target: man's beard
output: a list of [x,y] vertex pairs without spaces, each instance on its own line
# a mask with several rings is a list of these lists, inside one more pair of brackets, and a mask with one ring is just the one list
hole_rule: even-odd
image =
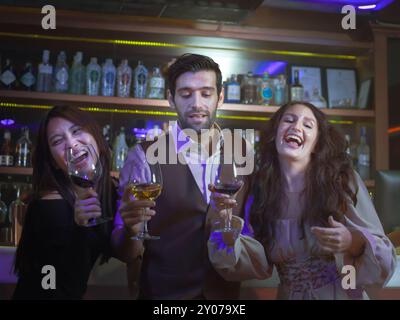
[[[177,110],[178,118],[178,122],[180,126],[181,129],[188,129],[186,128],[192,129],[196,131],[196,133],[200,134],[202,129],[210,129],[213,125],[215,121],[216,117],[217,108],[216,107],[212,113],[211,113],[207,110],[196,108],[197,109],[192,109],[182,114],[176,109]],[[189,117],[189,115],[193,113],[201,113],[206,114],[207,118],[206,122],[198,125],[194,125],[185,120]]]

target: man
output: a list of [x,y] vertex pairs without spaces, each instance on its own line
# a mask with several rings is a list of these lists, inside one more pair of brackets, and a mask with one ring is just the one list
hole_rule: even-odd
[[[183,133],[186,138],[183,145],[180,139],[183,130],[194,131],[200,137],[203,129],[219,128],[215,122],[217,108],[223,104],[222,76],[218,64],[208,57],[194,54],[185,54],[177,59],[168,69],[168,100],[171,107],[175,109],[178,115],[178,120],[164,137],[165,150],[173,150],[174,155],[188,162],[182,165],[181,161],[171,161],[171,152],[166,164],[161,164],[163,186],[161,194],[156,201],[138,200],[131,201],[125,189],[130,176],[144,172],[145,155],[151,144],[146,142],[130,151],[125,165],[120,174],[120,192],[122,199],[115,221],[113,240],[115,256],[128,264],[128,277],[132,288],[139,289],[139,299],[238,299],[240,283],[226,281],[213,267],[208,257],[207,243],[213,223],[218,221],[217,206],[210,206],[210,192],[208,188],[211,173],[209,160],[219,154],[220,138],[215,144],[215,135],[211,135],[208,139],[200,139],[200,143]],[[244,216],[244,197],[248,186],[245,184],[238,193],[236,200],[224,200],[227,205],[235,206],[234,214]],[[139,241],[130,239],[140,231],[144,220],[149,221],[149,230],[154,235],[160,236],[160,240]],[[233,223],[243,228],[243,221],[234,219]],[[188,152],[188,147],[199,152]]]

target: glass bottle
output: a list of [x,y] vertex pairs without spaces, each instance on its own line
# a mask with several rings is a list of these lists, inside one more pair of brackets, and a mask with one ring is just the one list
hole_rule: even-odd
[[243,89],[243,103],[248,104],[255,104],[256,102],[257,90],[257,86],[256,81],[251,71],[250,70],[244,78]]
[[141,61],[138,61],[138,64],[134,71],[134,97],[137,98],[145,98],[146,96],[147,82],[148,76],[148,72],[147,68],[143,65]]
[[33,66],[31,62],[27,62],[23,71],[21,74],[20,81],[21,89],[23,90],[30,91],[34,90],[34,86],[36,82],[36,79],[33,70]]
[[117,96],[120,97],[124,97],[126,98],[130,96],[130,91],[132,79],[132,70],[128,64],[128,60],[127,59],[123,59],[120,65],[117,70]]
[[79,51],[75,54],[73,64],[70,71],[70,93],[73,94],[84,94],[85,90],[85,68],[83,64],[82,63],[82,59],[83,57],[82,52]]
[[102,95],[105,96],[114,96],[116,77],[116,69],[113,63],[112,59],[106,59],[106,60],[102,67]]
[[118,171],[122,168],[125,162],[128,151],[128,147],[126,141],[125,132],[125,128],[121,126],[120,133],[117,137],[116,137],[113,148],[113,170]]
[[29,138],[29,130],[27,127],[23,127],[25,128],[22,128],[22,133],[21,137],[17,140],[15,158],[16,156],[15,162],[15,166],[22,167],[31,167],[31,152],[32,144]]
[[296,70],[294,72],[294,82],[291,87],[291,101],[303,101],[304,99],[304,90],[303,86],[300,82],[299,76],[299,72],[300,71]]
[[325,108],[327,107],[327,103],[325,99],[320,95],[318,88],[314,88],[313,90],[313,94],[310,100],[310,104],[311,103],[318,108]]
[[43,53],[42,57],[42,61],[39,65],[38,70],[38,74],[37,85],[36,90],[40,92],[50,92],[52,88],[52,81],[53,67],[49,62],[50,51],[48,50],[44,50]]
[[6,63],[5,66],[0,75],[0,87],[4,89],[15,89],[16,85],[16,76],[10,59],[6,59]]
[[367,135],[366,127],[361,127],[360,143],[358,146],[357,150],[358,166],[357,165],[358,172],[363,180],[368,180],[370,177],[370,148],[367,142],[366,133]]
[[13,166],[14,162],[13,151],[11,143],[11,134],[9,130],[4,131],[4,138],[0,151],[0,166]]
[[148,84],[147,98],[152,99],[164,99],[165,85],[165,81],[158,67],[154,67],[151,75],[149,79]]
[[21,200],[21,186],[19,183],[17,186],[17,195],[15,200],[10,204],[9,209],[9,216],[11,221],[12,227],[12,239],[15,245],[17,245],[18,244],[22,233],[22,229],[24,221],[26,209],[27,209],[27,205]]
[[95,57],[91,57],[90,62],[87,66],[86,71],[86,94],[90,96],[98,96],[99,94],[100,86],[101,72],[101,68],[99,64],[97,62],[97,58]]
[[67,58],[65,51],[61,51],[58,55],[54,73],[54,91],[60,93],[64,93],[68,92],[68,88],[69,70],[68,66],[66,62]]
[[11,235],[10,229],[10,225],[8,215],[8,209],[6,205],[1,199],[1,192],[0,195],[0,243],[5,243],[10,242],[10,233]]
[[271,105],[271,104],[273,100],[273,87],[271,83],[271,79],[269,78],[269,74],[268,72],[264,72],[263,74],[263,78],[261,84],[260,94],[261,96],[261,100],[260,100],[262,105]]
[[241,99],[241,90],[239,82],[237,80],[237,76],[233,74],[230,78],[226,83],[226,102],[229,103],[240,103]]
[[288,92],[286,76],[284,74],[280,74],[279,76],[278,74],[278,78],[274,79],[274,104],[278,106],[282,106],[288,102]]

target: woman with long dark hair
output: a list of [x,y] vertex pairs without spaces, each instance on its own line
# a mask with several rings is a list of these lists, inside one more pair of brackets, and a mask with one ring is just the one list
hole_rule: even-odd
[[[245,246],[241,235],[236,241],[232,255],[239,256],[240,250],[248,250],[248,262],[242,262],[222,255],[210,256],[217,268],[229,278],[237,277],[239,268],[241,279],[270,277],[274,265],[277,269],[280,280],[278,299],[332,299],[367,298],[365,290],[370,286],[382,286],[390,277],[395,270],[396,258],[393,246],[385,234],[363,181],[353,169],[349,158],[346,153],[346,145],[344,137],[328,122],[324,114],[313,105],[305,102],[292,102],[281,107],[274,115],[265,133],[264,142],[253,178],[254,184],[253,194],[254,198],[251,210],[250,221],[254,229],[254,235],[259,245],[253,244]],[[342,269],[349,278],[343,279]],[[265,260],[261,255],[261,251],[265,251]],[[342,280],[346,280],[346,286],[342,286]],[[247,272],[242,271],[247,263]],[[346,264],[355,268],[344,268]]]
[[[106,214],[111,217],[115,211],[116,190],[110,175],[110,152],[97,124],[87,113],[77,108],[68,106],[59,106],[50,110],[40,124],[37,141],[33,154],[33,191],[26,214],[23,230],[15,259],[15,272],[19,277],[13,299],[81,299],[85,293],[90,272],[97,259],[102,255],[104,261],[110,254],[110,237],[112,226],[112,221],[92,227],[85,226],[90,219]],[[91,144],[100,158],[103,169],[103,173],[94,189],[80,190],[78,197],[77,189],[73,186],[67,173],[66,150]],[[55,271],[55,282],[43,280],[50,270]],[[47,282],[49,288],[42,285]]]

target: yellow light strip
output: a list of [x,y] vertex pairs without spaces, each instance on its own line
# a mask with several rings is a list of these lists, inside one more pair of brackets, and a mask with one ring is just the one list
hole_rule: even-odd
[[341,124],[350,125],[354,124],[354,121],[344,120],[328,120],[330,123],[335,124]]
[[219,50],[251,52],[265,54],[281,55],[296,56],[309,57],[328,58],[337,59],[354,60],[358,58],[356,56],[348,55],[324,54],[308,52],[291,51],[245,48],[234,48],[214,47],[169,43],[163,42],[141,41],[114,39],[104,39],[80,37],[56,36],[33,34],[26,34],[7,32],[0,32],[0,36],[4,36],[24,38],[28,38],[50,40],[72,41],[94,43],[112,44],[121,45],[156,47],[184,48],[199,49],[210,49]]
[[[162,116],[168,116],[175,117],[177,116],[176,112],[156,111],[150,110],[126,109],[117,108],[97,107],[80,107],[80,109],[85,111],[92,112],[102,112],[115,113],[130,114],[139,115]],[[265,121],[270,120],[270,118],[264,117],[245,116],[223,115],[217,115],[217,118],[233,120],[261,121]],[[0,102],[0,107],[22,108],[33,109],[50,109],[54,106],[40,105],[32,105],[24,104],[8,103]]]

